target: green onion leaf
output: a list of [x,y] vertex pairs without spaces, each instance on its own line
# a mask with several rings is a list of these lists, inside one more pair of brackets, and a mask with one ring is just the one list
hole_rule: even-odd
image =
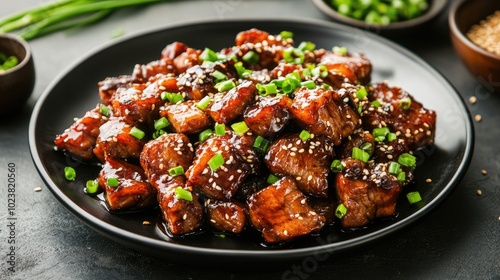
[[174,191],[176,198],[180,200],[193,201],[193,197],[191,192],[188,190],[184,189],[181,187],[177,187]]
[[208,162],[208,164],[212,171],[215,171],[225,163],[224,157],[223,157],[221,153],[216,153]]
[[344,204],[339,204],[335,211],[335,216],[340,219],[344,217],[347,213],[347,209]]
[[222,136],[226,135],[225,134],[225,124],[221,123],[223,124],[216,123],[215,126],[215,134]]
[[330,166],[331,171],[337,173],[342,171],[343,170],[343,166],[340,160],[337,159],[333,161]]
[[280,178],[279,177],[272,174],[270,174],[267,179],[267,183],[270,184],[274,184],[276,182],[280,180]]
[[369,159],[370,158],[370,154],[366,152],[359,148],[355,147],[352,150],[352,158],[360,160],[366,163]]
[[154,126],[155,130],[160,130],[168,126],[170,123],[166,117],[163,117],[155,121]]
[[214,132],[210,129],[207,129],[203,131],[199,134],[199,141],[202,142],[206,141],[209,137],[210,138],[213,133]]
[[208,96],[206,96],[196,103],[196,107],[202,110],[205,110],[208,106],[210,104],[211,100],[210,96],[206,95]]
[[216,82],[221,82],[219,81],[227,80],[227,76],[223,73],[217,70],[216,70],[211,74],[216,80]]
[[235,123],[231,125],[231,127],[236,134],[241,135],[248,131],[249,129],[247,125],[244,121],[240,121],[242,122]]
[[97,180],[88,180],[86,183],[86,187],[85,189],[86,193],[90,194],[94,194],[98,191],[99,187]]
[[119,183],[118,179],[113,177],[109,177],[107,180],[107,185],[111,187],[118,187]]
[[410,192],[406,194],[407,198],[410,204],[413,204],[421,201],[422,199],[420,193],[417,191],[413,192]]
[[174,167],[169,169],[168,171],[170,176],[174,177],[176,176],[183,175],[184,173],[184,169],[183,167],[179,165],[179,166]]
[[416,157],[408,153],[404,153],[400,155],[398,159],[398,163],[404,166],[415,168],[416,166]]
[[242,57],[243,61],[247,62],[248,64],[252,65],[258,62],[260,58],[259,54],[253,51],[249,51]]
[[234,82],[231,80],[228,80],[217,83],[214,87],[220,92],[228,91],[230,90],[236,86]]
[[299,136],[304,142],[311,138],[311,134],[307,131],[306,130],[302,130],[300,134],[299,135]]
[[129,133],[131,135],[140,140],[144,138],[145,134],[145,132],[136,127],[132,127],[132,128]]
[[270,142],[263,137],[261,136],[257,136],[254,141],[253,146],[259,153],[264,154],[266,153],[270,144]]
[[64,169],[64,173],[66,180],[70,181],[74,181],[76,178],[76,173],[75,169],[69,166],[66,166]]

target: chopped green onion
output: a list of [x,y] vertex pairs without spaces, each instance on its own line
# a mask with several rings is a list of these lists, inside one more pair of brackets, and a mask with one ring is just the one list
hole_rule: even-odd
[[330,166],[331,171],[337,173],[342,171],[343,170],[343,166],[340,160],[337,159],[333,161]]
[[281,179],[279,177],[272,174],[270,174],[267,179],[267,183],[272,184],[273,184]]
[[130,130],[129,134],[140,140],[144,138],[145,134],[145,132],[136,127],[134,127]]
[[216,123],[215,126],[215,134],[222,136],[226,135],[225,134],[225,125],[223,122],[222,124]]
[[307,88],[308,89],[312,89],[316,88],[316,84],[311,80],[307,80],[309,81],[305,81],[301,83],[301,86],[303,86]]
[[265,154],[267,151],[270,144],[270,142],[263,137],[261,136],[257,136],[254,141],[253,146],[259,152],[263,154]]
[[118,179],[113,177],[111,177],[107,179],[107,185],[111,187],[118,187],[119,183]]
[[311,134],[307,131],[306,130],[302,130],[300,134],[299,135],[299,136],[304,142],[311,138]]
[[394,175],[398,175],[399,174],[401,170],[400,168],[400,164],[396,162],[392,161],[391,161],[389,165],[389,166],[388,170],[390,174]]
[[330,85],[326,84],[324,84],[323,83],[322,88],[326,90],[331,90],[332,89]]
[[272,94],[276,94],[277,92],[277,85],[274,83],[271,83],[263,85],[261,84],[257,84],[256,87],[258,91],[259,94],[262,95],[266,96]]
[[260,57],[257,53],[253,51],[249,51],[242,57],[243,61],[244,61],[251,65],[257,63],[259,61]]
[[209,137],[210,138],[213,133],[214,132],[210,129],[207,129],[203,131],[199,134],[199,141],[202,142],[206,141]]
[[160,130],[156,130],[152,135],[152,138],[155,139],[156,139],[162,135],[166,133],[167,132],[162,129],[158,129]]
[[88,180],[86,183],[86,187],[85,189],[86,193],[91,194],[93,194],[97,192],[99,188],[99,184],[98,184],[97,180]]
[[402,171],[397,175],[397,180],[400,181],[405,181],[406,179],[406,173]]
[[222,92],[230,90],[236,86],[234,82],[231,80],[225,80],[227,81],[223,81],[216,84],[215,87],[219,92]]
[[6,57],[8,56],[4,55],[6,54],[0,53],[0,74],[2,71],[6,71],[12,68],[13,68],[19,64],[19,61],[17,57],[13,56]]
[[417,191],[413,191],[415,192],[410,192],[406,195],[408,200],[410,204],[413,204],[421,201],[422,199],[420,193]]
[[381,106],[381,102],[377,99],[378,100],[375,100],[371,102],[372,106],[376,107],[377,108]]
[[299,87],[301,83],[301,81],[291,76],[291,77],[284,78],[286,79],[282,82],[282,86],[281,88],[284,93],[289,94],[293,93],[295,90],[295,89]]
[[285,31],[281,31],[280,33],[280,36],[284,39],[288,39],[293,38],[294,34],[293,32],[284,30]]
[[184,101],[183,95],[179,93],[163,92],[162,92],[160,96],[162,100],[169,100],[170,103],[175,104],[179,103],[180,102]]
[[216,82],[223,81],[223,80],[227,80],[227,76],[223,73],[218,70],[216,70],[211,74],[216,80]]
[[103,104],[100,104],[99,109],[99,113],[104,116],[108,117],[109,115],[109,107]]
[[301,42],[297,48],[303,51],[307,50],[308,51],[313,51],[315,48],[315,44],[309,41],[305,41]]
[[163,117],[155,121],[154,126],[154,127],[156,130],[160,130],[168,126],[170,123],[166,117]]
[[388,133],[387,136],[387,141],[390,142],[391,142],[397,138],[397,137],[396,133]]
[[297,48],[290,47],[290,48],[285,49],[283,52],[283,59],[287,62],[297,64],[301,64],[304,62],[305,56],[303,51]]
[[221,153],[216,153],[208,162],[208,164],[212,171],[215,171],[225,163],[224,157],[223,157]]
[[368,93],[365,87],[363,86],[362,86],[358,89],[357,89],[356,93],[356,97],[360,100],[362,100],[367,97]]
[[375,139],[375,141],[380,142],[386,141],[385,140],[388,133],[389,135],[390,131],[388,127],[379,127],[381,128],[377,128],[373,129],[372,133]]
[[369,152],[371,152],[372,146],[373,145],[369,142],[366,142],[362,144],[359,148],[364,151]]
[[217,53],[209,48],[205,48],[203,52],[200,54],[199,58],[204,61],[214,62],[218,60],[218,56]]
[[347,213],[347,209],[344,204],[339,204],[335,211],[335,216],[340,219],[344,217]]
[[242,122],[235,123],[231,125],[231,127],[236,134],[241,135],[248,131],[249,129],[247,125],[244,121],[240,121]]
[[312,75],[321,77],[322,78],[326,78],[328,75],[329,71],[326,65],[318,65],[318,66],[312,69],[311,71]]
[[370,154],[366,152],[359,148],[355,147],[352,150],[352,158],[360,160],[366,163],[369,159],[370,158]]
[[404,153],[400,155],[398,159],[398,163],[404,166],[415,168],[416,166],[416,157],[408,153]]
[[188,190],[184,189],[181,187],[177,187],[174,191],[176,198],[180,200],[193,201],[193,197],[191,192]]
[[242,78],[248,78],[252,74],[252,70],[248,69],[247,69],[244,67],[242,62],[236,62],[234,66],[237,71],[239,77]]
[[408,97],[404,98],[399,100],[399,104],[401,108],[401,109],[406,110],[410,109],[412,103],[410,98]]
[[339,55],[343,56],[347,55],[348,52],[346,47],[343,47],[335,46],[332,48],[332,52]]
[[208,96],[206,96],[196,103],[196,107],[197,107],[202,110],[205,110],[208,106],[210,104],[211,100],[210,96],[206,95]]
[[174,167],[169,169],[168,171],[170,176],[176,177],[175,176],[183,175],[184,173],[184,169],[183,167],[179,165],[179,166]]
[[64,172],[65,178],[69,181],[74,181],[76,178],[76,173],[75,169],[69,166],[67,166],[64,168]]

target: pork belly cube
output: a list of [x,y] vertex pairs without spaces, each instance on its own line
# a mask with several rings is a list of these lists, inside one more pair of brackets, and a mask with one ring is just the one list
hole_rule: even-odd
[[214,99],[211,105],[207,110],[207,112],[214,121],[218,123],[222,123],[226,124],[237,118],[238,116],[242,115],[246,107],[253,102],[256,94],[255,85],[252,81],[245,80],[234,88],[224,93],[214,96]]
[[[112,157],[124,159],[130,158],[134,158],[138,159],[147,138],[138,139],[130,133],[134,126],[127,123],[121,118],[111,117],[109,121],[100,126],[99,131],[99,135],[97,138],[96,145],[93,151],[97,158],[104,162],[107,157]],[[138,129],[140,129],[144,131],[143,127]]]
[[307,235],[311,233],[317,232],[325,225],[325,218],[314,211],[314,209],[307,204],[307,198],[297,187],[294,180],[288,177],[284,178],[252,195],[248,200],[249,211],[249,215],[251,223],[255,228],[261,232],[266,242],[271,243],[277,243],[291,240],[296,237]]
[[302,86],[295,94],[294,102],[291,107],[291,112],[301,127],[306,130],[317,135],[323,135],[328,137],[335,145],[339,145],[341,141],[357,129],[360,125],[358,113],[353,110],[338,93],[332,90],[328,90],[318,86],[314,89],[308,89]]
[[176,103],[178,104],[167,104],[160,108],[160,116],[168,119],[174,131],[178,133],[184,133],[191,134],[201,132],[212,124],[212,119],[202,110],[195,105],[199,101],[192,100],[187,100],[187,101]]
[[105,80],[98,82],[99,96],[103,104],[108,105],[111,103],[112,96],[114,95],[117,89],[123,87],[127,88],[130,87],[133,81],[133,77],[130,75],[122,75],[117,77],[107,77]]
[[315,54],[319,59],[318,64],[326,65],[330,72],[339,73],[346,77],[350,83],[355,84],[359,83],[364,85],[370,82],[371,76],[372,67],[371,63],[363,53],[348,52],[347,54],[343,54],[332,52],[327,51],[322,54],[317,52]]
[[[191,188],[186,186],[184,176],[176,176],[160,187],[158,191],[158,202],[168,231],[173,235],[181,235],[194,232],[199,229],[202,225],[204,214],[203,206],[201,204],[198,196]],[[182,189],[183,192],[189,192],[191,196],[191,200],[186,199],[177,193],[178,188]]]
[[248,30],[242,31],[237,34],[235,40],[235,46],[239,46],[250,43],[251,44],[256,44],[260,43],[265,45],[274,46],[272,45],[283,46],[291,46],[292,40],[288,39],[283,39],[280,35],[276,36],[272,35],[265,31],[254,28]]
[[302,73],[303,68],[302,65],[298,64],[291,63],[285,62],[280,62],[275,68],[270,71],[270,77],[273,79],[283,78],[290,74],[294,72]]
[[167,62],[167,63],[170,62],[188,49],[187,45],[181,42],[174,42],[172,43],[167,45],[162,51],[161,55],[161,59]]
[[113,110],[115,116],[124,118],[125,121],[131,124],[143,123],[148,124],[152,124],[158,117],[159,107],[164,103],[160,97],[161,90],[157,81],[146,86],[145,84],[139,85],[134,85],[133,87],[125,88],[119,88],[113,96],[111,103]]
[[330,169],[331,159],[334,154],[332,146],[324,137],[314,137],[314,139],[303,141],[298,134],[293,134],[282,136],[271,144],[264,160],[271,173],[280,176],[289,176],[295,179],[299,188],[307,194],[318,197],[328,197],[328,176]]
[[[361,161],[356,159],[349,158],[342,161],[344,167],[342,171],[336,174],[336,190],[340,203],[344,205],[347,209],[346,214],[340,219],[341,223],[344,228],[353,228],[366,226],[375,219],[394,215],[396,210],[396,202],[402,186],[408,181],[398,181],[397,177],[389,173],[388,167],[389,163],[366,164]],[[412,170],[405,168],[406,176],[407,180],[412,180],[413,176]]]
[[290,108],[292,104],[292,100],[286,95],[280,95],[278,96],[259,96],[256,103],[248,107],[245,111],[243,116],[245,122],[250,129],[258,135],[267,138],[275,135],[283,130],[291,118]]
[[54,143],[57,148],[66,152],[82,160],[89,161],[95,158],[93,151],[96,144],[96,140],[99,134],[99,127],[109,120],[107,116],[100,113],[100,105],[98,104],[95,108],[85,113],[83,117],[75,120],[75,122],[67,129],[62,133],[56,136]]
[[235,133],[231,130],[227,129],[224,138],[226,138],[234,149],[240,156],[243,161],[249,165],[252,174],[258,174],[260,170],[260,162],[261,164],[260,158],[256,151],[254,150],[253,145],[255,140],[255,136],[251,131],[247,131],[247,132],[240,135]]
[[167,133],[169,134],[164,134],[157,138],[152,140],[145,144],[140,155],[140,163],[146,174],[150,183],[158,189],[172,179],[172,177],[169,173],[169,170],[178,166],[182,166],[184,170],[187,170],[191,164],[194,157],[194,149],[187,136],[180,133]]
[[[240,186],[251,172],[249,164],[242,159],[240,155],[231,144],[227,138],[216,136],[205,141],[197,148],[192,166],[187,170],[186,175],[188,180],[187,184],[195,187],[208,197],[214,199],[227,201],[231,199],[238,190]],[[220,160],[221,165],[211,163]]]
[[103,165],[98,177],[98,183],[105,191],[105,200],[108,206],[111,211],[132,210],[144,209],[155,205],[156,199],[156,190],[149,184],[143,171],[140,167],[129,163],[123,160],[108,157]]
[[[360,128],[350,135],[342,142],[340,146],[337,147],[336,152],[337,156],[342,159],[348,158],[352,156],[352,152],[353,148],[362,148],[362,150],[367,151],[371,156],[375,149],[376,144],[373,135],[368,131],[366,131]],[[364,145],[367,147],[362,147]]]
[[217,230],[225,232],[229,232],[237,234],[241,233],[245,227],[247,221],[246,212],[245,208],[234,202],[210,202],[207,206],[207,211],[209,223],[213,227]]
[[177,73],[182,73],[186,72],[186,70],[196,65],[200,64],[201,60],[200,62],[199,55],[200,55],[202,51],[191,48],[188,47],[186,50],[173,59],[173,65],[175,66],[176,72]]
[[399,87],[391,87],[386,83],[377,83],[368,87],[368,98],[370,101],[379,100],[381,105],[377,108],[373,108],[370,102],[365,102],[363,108],[363,123],[371,129],[379,127],[383,127],[387,126],[391,132],[394,132],[403,139],[409,150],[414,150],[421,147],[432,144],[434,142],[436,122],[436,115],[435,111],[425,108],[406,91]]
[[171,63],[169,64],[164,60],[156,60],[150,62],[146,64],[136,64],[133,70],[132,74],[132,78],[134,83],[147,83],[150,78],[158,75],[159,74],[166,74],[175,72],[175,68]]

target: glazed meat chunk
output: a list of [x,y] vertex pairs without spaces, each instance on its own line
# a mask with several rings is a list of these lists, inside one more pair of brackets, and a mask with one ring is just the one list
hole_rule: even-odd
[[105,123],[108,119],[107,115],[101,114],[99,103],[95,108],[85,113],[85,114],[82,118],[78,119],[67,129],[61,134],[57,135],[54,143],[57,148],[66,152],[82,160],[89,161],[95,158],[93,151],[96,144],[96,140],[99,134],[99,127]]
[[156,60],[150,62],[146,64],[136,64],[133,70],[132,75],[132,79],[134,83],[147,83],[150,78],[158,75],[159,74],[166,74],[174,72],[174,68],[172,64],[167,64],[165,60]]
[[202,206],[200,203],[198,195],[185,185],[185,176],[177,176],[167,182],[167,184],[161,186],[158,191],[158,200],[164,221],[165,221],[169,232],[174,235],[181,235],[194,232],[202,226],[204,211]]
[[199,65],[200,63],[199,55],[200,55],[202,51],[187,47],[186,50],[173,59],[173,65],[175,66],[176,72],[177,73],[182,73],[186,72],[186,70],[194,66],[195,65]]
[[258,135],[266,138],[273,136],[283,130],[291,118],[290,108],[292,104],[292,100],[286,95],[279,95],[275,96],[258,96],[257,102],[246,109],[244,113],[244,120],[248,127]]
[[247,162],[241,158],[240,154],[235,149],[228,139],[223,136],[214,136],[200,144],[196,151],[195,158],[191,167],[187,170],[186,175],[188,179],[188,184],[198,188],[204,194],[210,198],[227,201],[231,199],[245,179],[251,172],[251,168]]
[[385,217],[389,217],[395,214],[396,206],[396,202],[402,186],[413,179],[413,174],[411,169],[405,168],[406,176],[406,181],[398,181],[397,177],[388,172],[389,163],[366,164],[361,161],[356,159],[349,158],[342,161],[344,167],[342,171],[336,174],[336,187],[337,195],[341,203],[347,208],[347,212],[341,219],[341,223],[344,228],[352,228],[365,226],[375,219]]
[[373,135],[369,131],[365,131],[361,129],[359,129],[352,134],[348,136],[336,150],[336,152],[339,158],[344,159],[352,156],[352,152],[353,148],[360,148],[364,145],[366,146],[361,149],[367,151],[370,155],[373,153],[375,146],[375,141]]
[[112,96],[114,95],[118,88],[122,88],[122,87],[126,88],[130,87],[133,81],[133,77],[130,75],[123,75],[116,77],[107,77],[105,80],[98,82],[99,96],[103,104],[108,105],[110,104]]
[[210,116],[215,122],[219,123],[223,123],[227,124],[242,114],[247,106],[252,103],[255,97],[255,85],[252,81],[245,80],[240,84],[228,91],[214,96],[214,99],[212,104],[207,111]]
[[361,53],[349,52],[345,54],[333,52],[324,52],[324,54],[321,54],[321,50],[315,54],[319,59],[318,64],[322,65],[326,65],[329,71],[342,74],[344,76],[348,79],[350,83],[355,84],[359,83],[364,85],[370,82],[371,76],[371,68],[372,70],[371,62],[367,59],[365,55]]
[[209,221],[212,227],[220,231],[234,233],[238,234],[242,232],[245,227],[247,219],[246,216],[246,211],[243,207],[238,204],[234,202],[212,202],[207,205],[207,212]]
[[197,107],[197,101],[189,100],[184,102],[180,102],[176,104],[167,104],[160,109],[160,116],[167,118],[172,126],[173,130],[178,133],[186,133],[191,134],[200,132],[205,129],[212,124],[212,120],[204,111]]
[[298,186],[304,193],[318,197],[328,197],[328,182],[329,166],[333,155],[334,155],[332,146],[324,137],[315,137],[304,142],[297,134],[290,134],[282,137],[272,143],[264,160],[271,173],[280,176],[290,176],[296,180]]
[[291,111],[300,126],[308,131],[317,135],[323,135],[328,137],[335,145],[339,145],[341,141],[353,132],[360,125],[359,120],[359,116],[341,97],[337,92],[319,87],[312,89],[308,89],[302,86],[295,94],[294,102],[291,107]]
[[[138,159],[145,143],[147,142],[146,137],[139,139],[132,135],[131,131],[135,127],[125,122],[122,118],[110,117],[109,121],[100,126],[99,131],[100,131],[93,152],[101,162],[104,162],[106,157],[112,157],[125,159],[130,158],[134,158]],[[144,132],[144,129],[140,130]]]
[[158,116],[159,107],[164,103],[160,97],[161,90],[157,81],[146,86],[146,84],[138,85],[134,85],[133,87],[125,88],[118,88],[112,98],[111,103],[113,110],[115,116],[124,118],[125,121],[131,124],[142,123],[151,124]]
[[169,170],[178,166],[182,166],[183,170],[187,170],[191,164],[194,156],[194,149],[187,136],[180,133],[170,133],[162,135],[156,139],[150,141],[145,145],[140,155],[140,163],[146,174],[150,183],[158,189],[172,179]]
[[105,200],[110,210],[114,211],[143,209],[155,205],[156,197],[156,191],[148,182],[145,175],[140,167],[129,163],[123,160],[108,157],[103,165],[98,177],[99,186],[105,191]]
[[266,242],[271,243],[277,243],[291,240],[296,237],[306,235],[314,232],[318,232],[325,224],[325,218],[319,215],[307,204],[307,200],[304,194],[297,188],[294,180],[288,177],[284,178],[252,195],[248,200],[250,221],[255,228],[261,232]]
[[424,146],[432,144],[434,141],[436,122],[436,114],[434,111],[424,108],[422,104],[414,99],[410,94],[399,87],[391,87],[386,83],[377,83],[368,87],[368,99],[371,101],[378,100],[380,104],[379,108],[370,109],[373,108],[370,102],[366,102],[363,107],[363,121],[370,129],[387,126],[391,132],[395,132],[405,143],[407,150],[414,150]]

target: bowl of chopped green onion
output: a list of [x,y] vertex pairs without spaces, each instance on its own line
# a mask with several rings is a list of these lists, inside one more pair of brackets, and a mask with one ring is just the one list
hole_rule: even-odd
[[423,26],[435,19],[447,6],[447,0],[313,0],[314,4],[323,12],[335,21],[378,33],[391,35],[399,32],[397,31],[411,31]]
[[10,34],[0,34],[0,102],[3,106],[0,112],[1,115],[13,114],[17,110],[28,100],[32,93],[35,82],[35,70],[32,56],[30,48],[27,42],[18,36]]

